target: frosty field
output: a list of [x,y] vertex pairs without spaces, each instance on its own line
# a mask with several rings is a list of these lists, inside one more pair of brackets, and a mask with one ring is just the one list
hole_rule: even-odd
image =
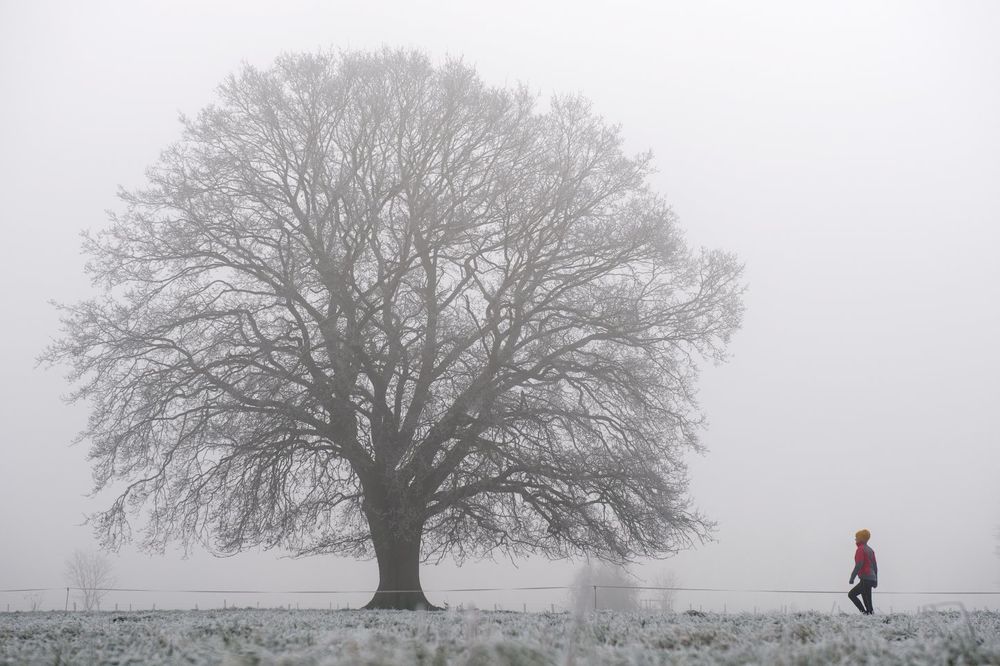
[[991,611],[900,614],[871,617],[837,614],[667,614],[606,612],[578,617],[568,614],[527,614],[504,612],[455,611],[422,613],[384,611],[246,610],[75,613],[47,612],[0,614],[0,664],[318,664],[466,664],[470,665],[723,664],[1000,664],[1000,613]]

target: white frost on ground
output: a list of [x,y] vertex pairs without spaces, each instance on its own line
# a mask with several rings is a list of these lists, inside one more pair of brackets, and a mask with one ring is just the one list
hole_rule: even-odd
[[508,665],[801,664],[1000,664],[1000,613],[991,611],[900,614],[870,617],[838,614],[657,614],[605,612],[584,616],[467,611],[427,612],[232,609],[211,611],[109,612],[73,613],[58,612],[0,613],[0,664],[117,664],[330,665],[461,664],[471,666]]

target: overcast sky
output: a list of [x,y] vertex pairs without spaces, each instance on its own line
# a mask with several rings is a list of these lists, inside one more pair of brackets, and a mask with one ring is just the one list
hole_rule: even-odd
[[[192,114],[213,101],[217,84],[244,61],[266,67],[280,52],[338,48],[417,47],[438,60],[460,54],[492,85],[526,83],[543,98],[555,92],[580,92],[624,132],[630,151],[653,150],[658,170],[652,185],[672,203],[691,244],[733,250],[746,263],[747,313],[728,364],[704,368],[700,401],[709,418],[705,456],[690,459],[692,498],[718,525],[715,542],[636,570],[648,582],[664,571],[690,587],[848,589],[856,529],[869,528],[880,565],[880,590],[1000,590],[997,530],[1000,514],[1000,2],[893,2],[419,2],[209,2],[0,1],[0,428],[0,589],[64,586],[63,563],[74,549],[96,547],[82,516],[105,505],[87,496],[91,483],[85,445],[69,446],[87,412],[59,401],[68,388],[62,372],[35,368],[35,359],[59,329],[50,300],[72,301],[88,294],[78,232],[103,226],[119,185],[141,184],[144,170],[179,133],[178,113]],[[113,559],[119,585],[163,588],[374,589],[378,567],[327,557],[293,561],[258,552],[218,561],[204,554],[150,556],[127,549]],[[425,588],[568,584],[580,563],[537,561],[425,567]],[[829,609],[840,598],[686,595],[680,603],[708,607],[793,604]],[[481,606],[559,603],[555,592],[475,597]],[[0,606],[24,607],[27,594],[0,593]],[[469,602],[470,595],[427,593],[431,601]],[[914,598],[885,596],[875,602],[905,608]],[[132,595],[137,605],[170,597]],[[62,596],[52,592],[44,604],[62,607]],[[998,596],[966,600],[998,606]]]

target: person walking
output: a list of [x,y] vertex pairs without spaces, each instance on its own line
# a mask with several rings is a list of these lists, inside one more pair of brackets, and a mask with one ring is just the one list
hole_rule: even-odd
[[874,551],[868,544],[871,535],[868,529],[862,529],[856,533],[855,538],[856,545],[855,560],[855,565],[849,580],[849,584],[853,585],[856,577],[859,578],[859,583],[849,591],[848,597],[862,614],[872,615],[874,611],[872,599],[872,591],[877,585],[877,577],[878,569]]

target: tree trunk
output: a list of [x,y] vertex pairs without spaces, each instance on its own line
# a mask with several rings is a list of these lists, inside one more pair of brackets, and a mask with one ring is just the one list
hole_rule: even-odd
[[369,609],[430,610],[441,610],[429,603],[422,590],[419,577],[421,526],[405,532],[392,529],[384,519],[368,517],[380,575],[379,586],[372,599],[364,608]]

